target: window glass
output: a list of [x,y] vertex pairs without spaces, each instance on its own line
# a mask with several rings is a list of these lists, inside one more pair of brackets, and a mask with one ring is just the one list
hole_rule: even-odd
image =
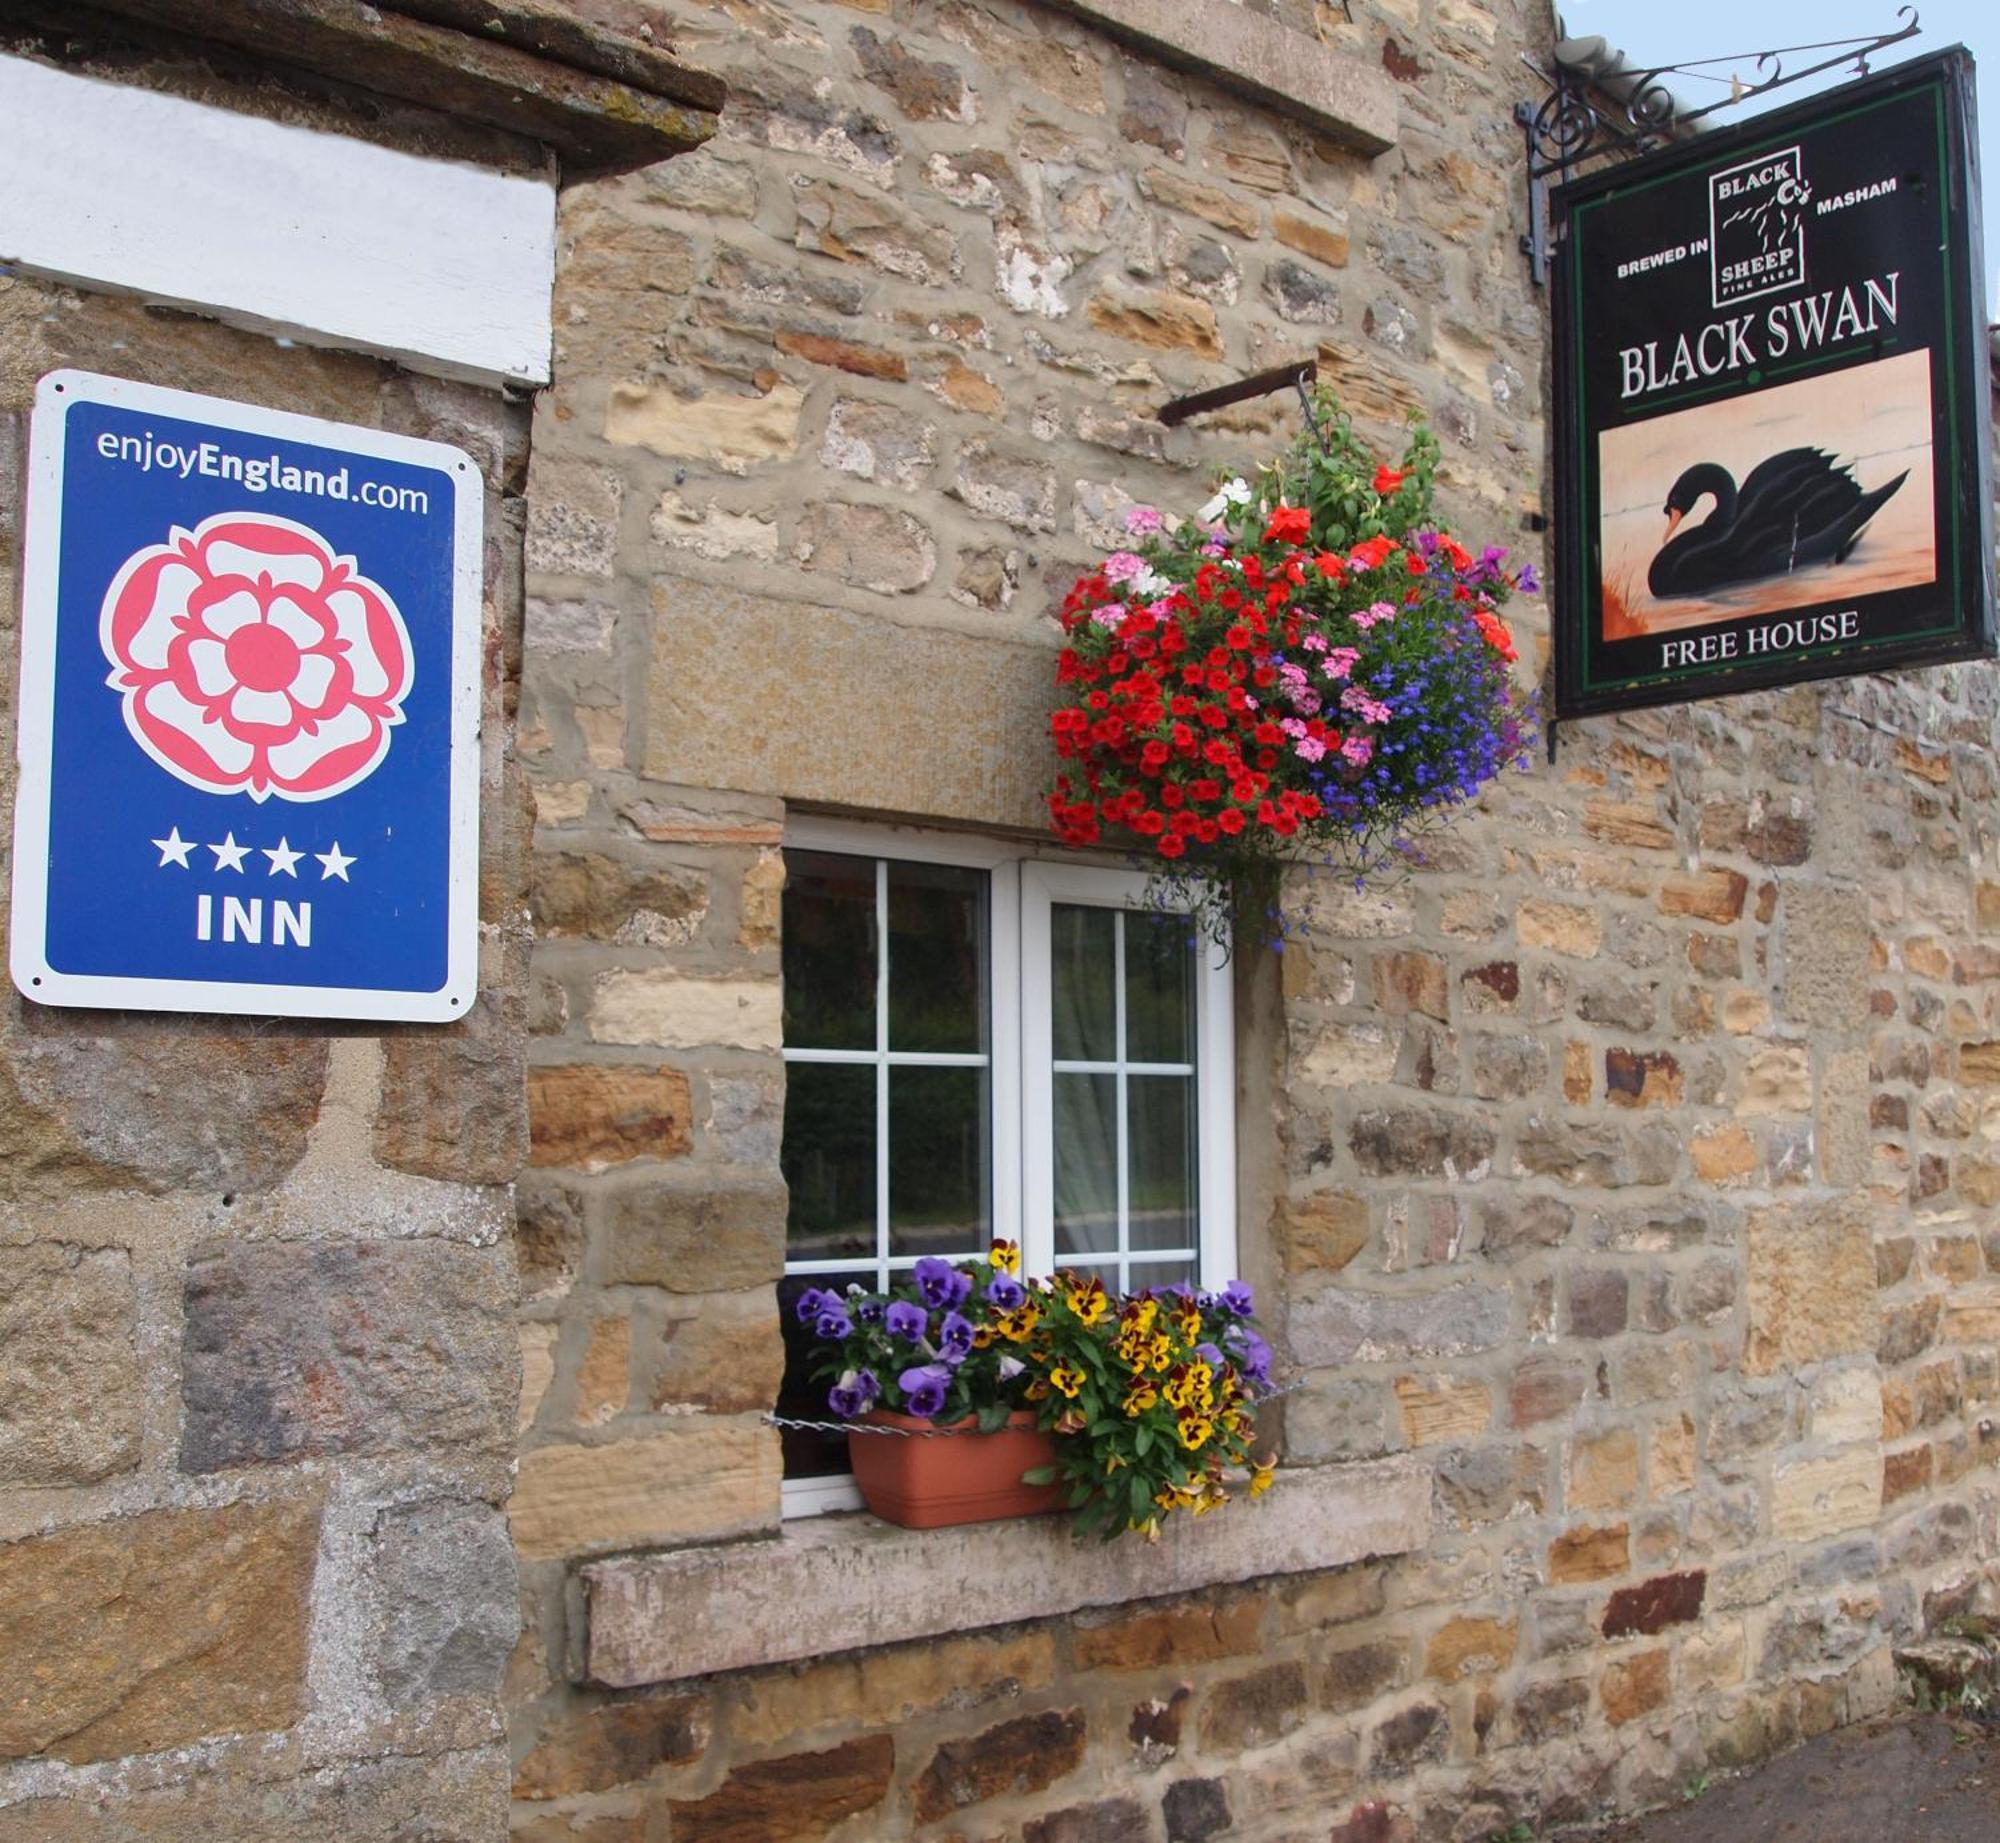
[[1116,914],[1107,909],[1064,904],[1055,906],[1051,919],[1051,990],[1054,1054],[1058,1060],[1109,1061],[1116,1057]]
[[1193,1076],[1133,1074],[1126,1077],[1129,1163],[1128,1242],[1133,1250],[1187,1250],[1196,1244],[1195,1108]]
[[1053,1134],[1056,1255],[1116,1253],[1119,1243],[1118,1080],[1115,1073],[1058,1072],[1054,1074]]
[[986,1049],[987,973],[986,874],[958,867],[898,862],[888,865],[889,981],[889,1048],[900,1051],[979,1053]]
[[782,928],[783,1040],[788,1047],[873,1049],[876,1035],[876,874],[871,860],[811,852],[787,852]]
[[873,1066],[794,1061],[788,1067],[781,1168],[788,1187],[787,1259],[797,1261],[874,1256],[877,1241],[876,1076]]
[[1188,1064],[1193,1056],[1195,944],[1186,918],[1179,915],[1130,914],[1124,917],[1126,1056],[1136,1063]]
[[919,1067],[889,1069],[889,1253],[895,1257],[983,1252],[991,1241],[989,1071],[984,1067]]

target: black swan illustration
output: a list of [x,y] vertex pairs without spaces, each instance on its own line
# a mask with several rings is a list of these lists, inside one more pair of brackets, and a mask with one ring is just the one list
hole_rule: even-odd
[[[1907,470],[1876,490],[1863,492],[1850,469],[1817,448],[1797,448],[1775,455],[1754,468],[1739,488],[1726,468],[1705,462],[1686,469],[1674,484],[1666,502],[1667,538],[1651,563],[1647,580],[1651,594],[1657,599],[1696,596],[1817,565],[1844,561],[1877,511],[1907,479]],[[1674,535],[1685,517],[1704,496],[1713,495],[1716,507],[1700,524]]]

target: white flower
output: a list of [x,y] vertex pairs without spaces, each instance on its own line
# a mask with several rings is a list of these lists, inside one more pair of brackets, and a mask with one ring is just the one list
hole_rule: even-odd
[[1144,601],[1158,598],[1173,587],[1171,581],[1148,568],[1132,580],[1128,588],[1134,599]]
[[1205,523],[1212,522],[1222,517],[1229,506],[1241,507],[1250,503],[1252,493],[1248,483],[1239,476],[1225,483],[1218,491],[1196,514],[1198,520]]

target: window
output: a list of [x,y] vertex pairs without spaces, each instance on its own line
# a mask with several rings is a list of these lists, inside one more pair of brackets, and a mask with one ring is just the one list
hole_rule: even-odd
[[[1233,1068],[1229,974],[1224,956],[1177,915],[1146,909],[1144,877],[1125,871],[1031,861],[991,842],[828,822],[795,823],[788,841],[782,930],[787,1097],[781,1161],[790,1192],[786,1278],[780,1293],[789,1355],[780,1413],[824,1420],[824,1388],[807,1373],[809,1339],[789,1309],[805,1286],[884,1285],[924,1256],[974,1258],[998,1235],[1020,1238],[1028,1272],[1095,1272],[1109,1288],[1227,1281],[1234,1270]],[[797,1512],[853,1503],[842,1435],[786,1429],[787,1508]]]

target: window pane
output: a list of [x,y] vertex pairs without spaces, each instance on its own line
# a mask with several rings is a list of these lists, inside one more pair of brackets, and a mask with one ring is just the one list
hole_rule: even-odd
[[1181,1283],[1194,1284],[1196,1277],[1195,1264],[1191,1259],[1159,1262],[1132,1262],[1131,1269],[1130,1289],[1135,1292],[1144,1289],[1158,1289]]
[[[808,1326],[799,1325],[794,1308],[798,1296],[811,1286],[841,1292],[852,1282],[874,1290],[872,1269],[836,1275],[785,1278],[778,1289],[786,1364],[777,1404],[778,1414],[788,1418],[827,1421],[835,1419],[826,1401],[829,1382],[814,1377],[814,1358],[823,1347]],[[786,1477],[838,1476],[849,1472],[846,1434],[784,1427],[780,1433]]]
[[780,1166],[790,1190],[786,1250],[791,1260],[813,1260],[874,1254],[876,1246],[876,1075],[873,1065],[789,1063]]
[[889,961],[889,1048],[902,1051],[984,1053],[986,1046],[986,873],[957,867],[893,861],[888,867]]
[[1193,1061],[1194,1043],[1193,973],[1195,951],[1188,918],[1175,914],[1151,915],[1133,913],[1125,917],[1126,997],[1126,1060],[1136,1062],[1185,1063]]
[[1118,1246],[1117,1109],[1116,1077],[1109,1074],[1056,1073],[1053,1078],[1055,1250],[1060,1254],[1116,1252]]
[[787,1047],[873,1050],[876,1046],[876,871],[873,859],[825,853],[790,851],[785,854],[787,879],[782,901],[783,1038]]
[[988,1163],[988,1069],[920,1067],[890,1070],[889,1162],[891,1253],[896,1256],[983,1253],[992,1239]]
[[1114,910],[1056,903],[1051,910],[1053,1032],[1054,1056],[1059,1060],[1111,1061],[1116,1058]]
[[1195,1247],[1195,1118],[1193,1077],[1132,1075],[1127,1078],[1129,1176],[1128,1193],[1129,1246],[1134,1250]]

